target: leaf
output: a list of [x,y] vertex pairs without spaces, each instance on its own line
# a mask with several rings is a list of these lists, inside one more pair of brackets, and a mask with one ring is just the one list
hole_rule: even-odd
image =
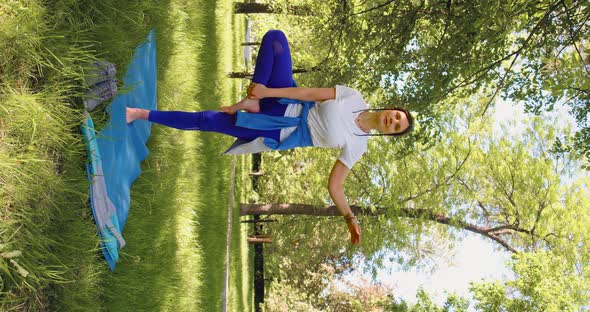
[[29,272],[20,266],[17,262],[12,259],[10,259],[10,263],[12,263],[16,268],[18,273],[25,278],[29,275]]
[[18,250],[14,250],[14,251],[7,252],[0,254],[1,257],[6,258],[13,258],[18,257],[22,255],[22,252]]

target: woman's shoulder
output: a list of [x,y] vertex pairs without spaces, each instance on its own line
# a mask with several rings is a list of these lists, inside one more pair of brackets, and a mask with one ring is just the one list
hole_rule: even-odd
[[358,103],[366,105],[363,98],[361,93],[355,89],[346,86],[338,85],[334,88],[336,88],[336,100],[341,102],[345,101],[349,102]]
[[343,95],[357,95],[361,96],[361,93],[355,89],[344,85],[336,85],[335,87],[337,95],[338,97],[338,93],[341,93]]
[[368,146],[367,137],[361,136],[356,136],[348,141],[341,150],[340,154],[339,159],[344,163],[350,168],[367,152]]

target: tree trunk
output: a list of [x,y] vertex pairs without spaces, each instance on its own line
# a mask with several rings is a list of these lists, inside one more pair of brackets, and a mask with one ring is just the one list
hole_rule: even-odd
[[261,306],[264,302],[265,293],[264,270],[263,244],[255,244],[254,247],[254,297],[255,311],[261,311]]
[[263,3],[247,3],[237,2],[235,3],[234,4],[234,13],[237,14],[247,14],[268,13],[275,13],[272,9],[269,4]]
[[[498,235],[506,234],[506,229],[515,232],[522,232],[526,230],[507,225],[493,228],[487,227],[482,227],[459,219],[448,217],[440,213],[427,209],[401,208],[392,210],[394,216],[413,219],[422,219],[431,221],[475,233],[497,242],[509,251],[513,253],[518,253],[518,251]],[[335,206],[325,206],[291,203],[286,204],[240,204],[240,216],[251,215],[257,216],[274,214],[279,215],[302,215],[325,216],[339,216],[340,213]],[[372,213],[370,209],[364,209],[359,206],[353,205],[349,207],[355,215],[375,216],[384,214],[387,209],[383,208],[374,209]]]
[[[256,312],[260,312],[264,301],[265,293],[264,263],[263,244],[255,244],[254,247],[254,304]],[[254,235],[262,235],[262,224],[255,224],[254,229]],[[259,216],[254,216],[254,220],[259,220]]]
[[[255,172],[259,172],[262,159],[260,153],[256,153],[252,155],[252,170]],[[254,191],[258,193],[259,188],[258,187],[258,181],[260,177],[259,175],[253,175],[249,177],[252,179],[252,186]],[[259,219],[254,218],[257,220]]]
[[[253,14],[276,13],[285,13],[275,9],[266,3],[251,3],[236,2],[234,5],[234,14]],[[294,15],[309,15],[310,11],[308,7],[300,6],[289,6],[286,13]]]

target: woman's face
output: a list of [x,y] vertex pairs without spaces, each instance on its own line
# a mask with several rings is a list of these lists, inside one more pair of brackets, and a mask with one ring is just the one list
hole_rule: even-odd
[[396,110],[384,110],[378,112],[378,130],[384,134],[388,134],[399,133],[405,130],[409,125],[409,123],[405,112]]

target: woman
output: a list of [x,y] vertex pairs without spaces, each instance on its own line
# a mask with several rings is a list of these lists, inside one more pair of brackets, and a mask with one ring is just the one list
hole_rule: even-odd
[[372,129],[384,135],[402,136],[412,130],[413,118],[406,109],[396,108],[369,110],[360,93],[353,89],[342,86],[331,88],[299,88],[294,86],[290,50],[284,33],[278,30],[271,30],[263,37],[259,51],[252,83],[248,89],[248,96],[232,106],[222,107],[220,111],[186,112],[154,111],[132,108],[127,108],[127,122],[130,123],[137,119],[147,120],[179,129],[209,131],[221,133],[237,137],[236,143],[225,153],[234,154],[251,153],[269,150],[286,149],[309,146],[340,148],[341,152],[330,173],[328,185],[329,194],[345,220],[351,236],[351,241],[354,245],[360,242],[361,233],[360,228],[345,198],[343,184],[352,167],[367,149],[367,138]]

